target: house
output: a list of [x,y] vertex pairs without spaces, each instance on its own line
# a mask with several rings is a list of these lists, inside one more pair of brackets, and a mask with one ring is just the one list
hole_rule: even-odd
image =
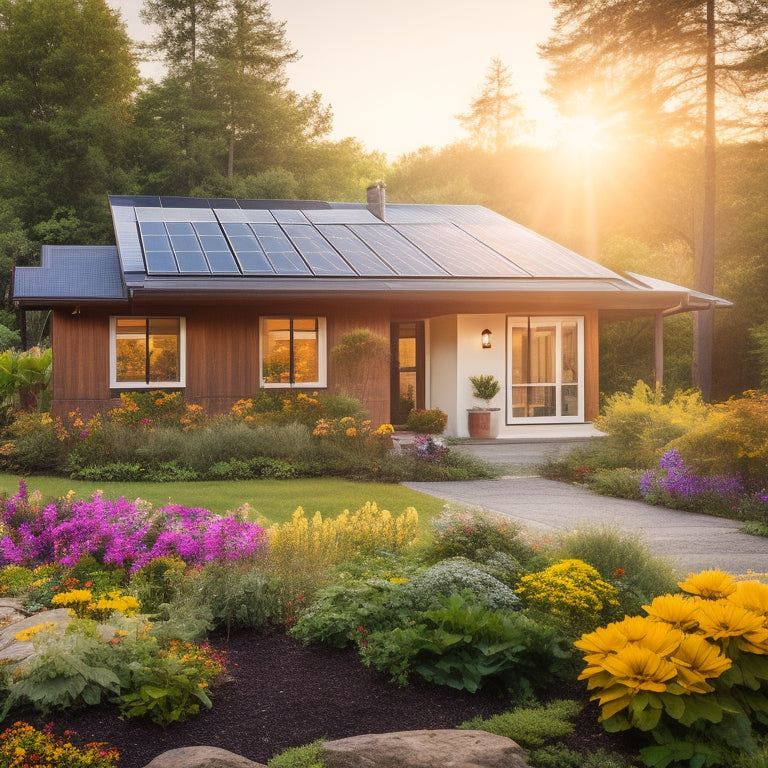
[[[177,389],[212,413],[227,411],[235,401],[264,389],[338,390],[339,379],[330,362],[332,349],[347,332],[364,328],[391,341],[391,366],[374,372],[365,403],[374,422],[403,423],[410,408],[440,408],[449,415],[447,434],[467,436],[467,410],[474,406],[469,375],[493,374],[503,386],[491,405],[498,407],[500,436],[512,436],[534,425],[587,425],[598,413],[598,323],[604,319],[652,315],[660,328],[664,315],[729,305],[725,301],[640,275],[615,273],[484,207],[464,205],[387,205],[383,185],[372,186],[366,203],[111,196],[116,247],[43,246],[41,266],[16,268],[12,297],[21,309],[51,309],[54,370],[51,407],[60,414],[78,408],[87,415],[113,407],[120,392],[139,389]],[[661,378],[661,351],[657,349],[657,376]]]

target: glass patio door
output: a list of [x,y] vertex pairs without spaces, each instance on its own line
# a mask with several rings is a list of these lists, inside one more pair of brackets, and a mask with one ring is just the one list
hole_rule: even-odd
[[508,358],[510,363],[508,394],[508,424],[523,421],[583,421],[583,317],[564,318],[509,317],[508,322]]

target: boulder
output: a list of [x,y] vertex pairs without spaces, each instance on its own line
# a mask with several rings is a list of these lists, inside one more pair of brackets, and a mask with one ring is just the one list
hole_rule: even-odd
[[207,746],[195,746],[174,749],[163,753],[152,760],[144,768],[267,768],[263,764],[255,762],[224,749]]
[[328,742],[323,745],[326,768],[530,768],[524,750],[515,742],[505,737],[478,730],[423,730],[364,735]]
[[67,608],[62,608],[42,612],[29,616],[18,615],[22,618],[9,623],[0,630],[0,659],[9,659],[17,664],[22,662],[34,653],[34,649],[32,643],[28,641],[20,641],[15,638],[15,634],[38,625],[46,625],[51,624],[55,626],[57,630],[63,632],[70,621]]

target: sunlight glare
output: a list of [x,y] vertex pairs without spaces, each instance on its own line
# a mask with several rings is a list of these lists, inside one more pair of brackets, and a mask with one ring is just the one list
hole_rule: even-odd
[[559,135],[560,143],[566,148],[576,152],[587,153],[603,148],[600,123],[591,115],[576,115],[569,117],[563,117]]

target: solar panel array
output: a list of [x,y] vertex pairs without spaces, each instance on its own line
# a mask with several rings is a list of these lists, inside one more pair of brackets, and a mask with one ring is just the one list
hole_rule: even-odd
[[565,276],[604,277],[611,272],[480,206],[389,205],[385,223],[372,214],[365,206],[310,202],[247,201],[111,196],[110,200],[119,254],[124,272],[159,276],[402,277],[417,278],[456,277],[505,278]]

